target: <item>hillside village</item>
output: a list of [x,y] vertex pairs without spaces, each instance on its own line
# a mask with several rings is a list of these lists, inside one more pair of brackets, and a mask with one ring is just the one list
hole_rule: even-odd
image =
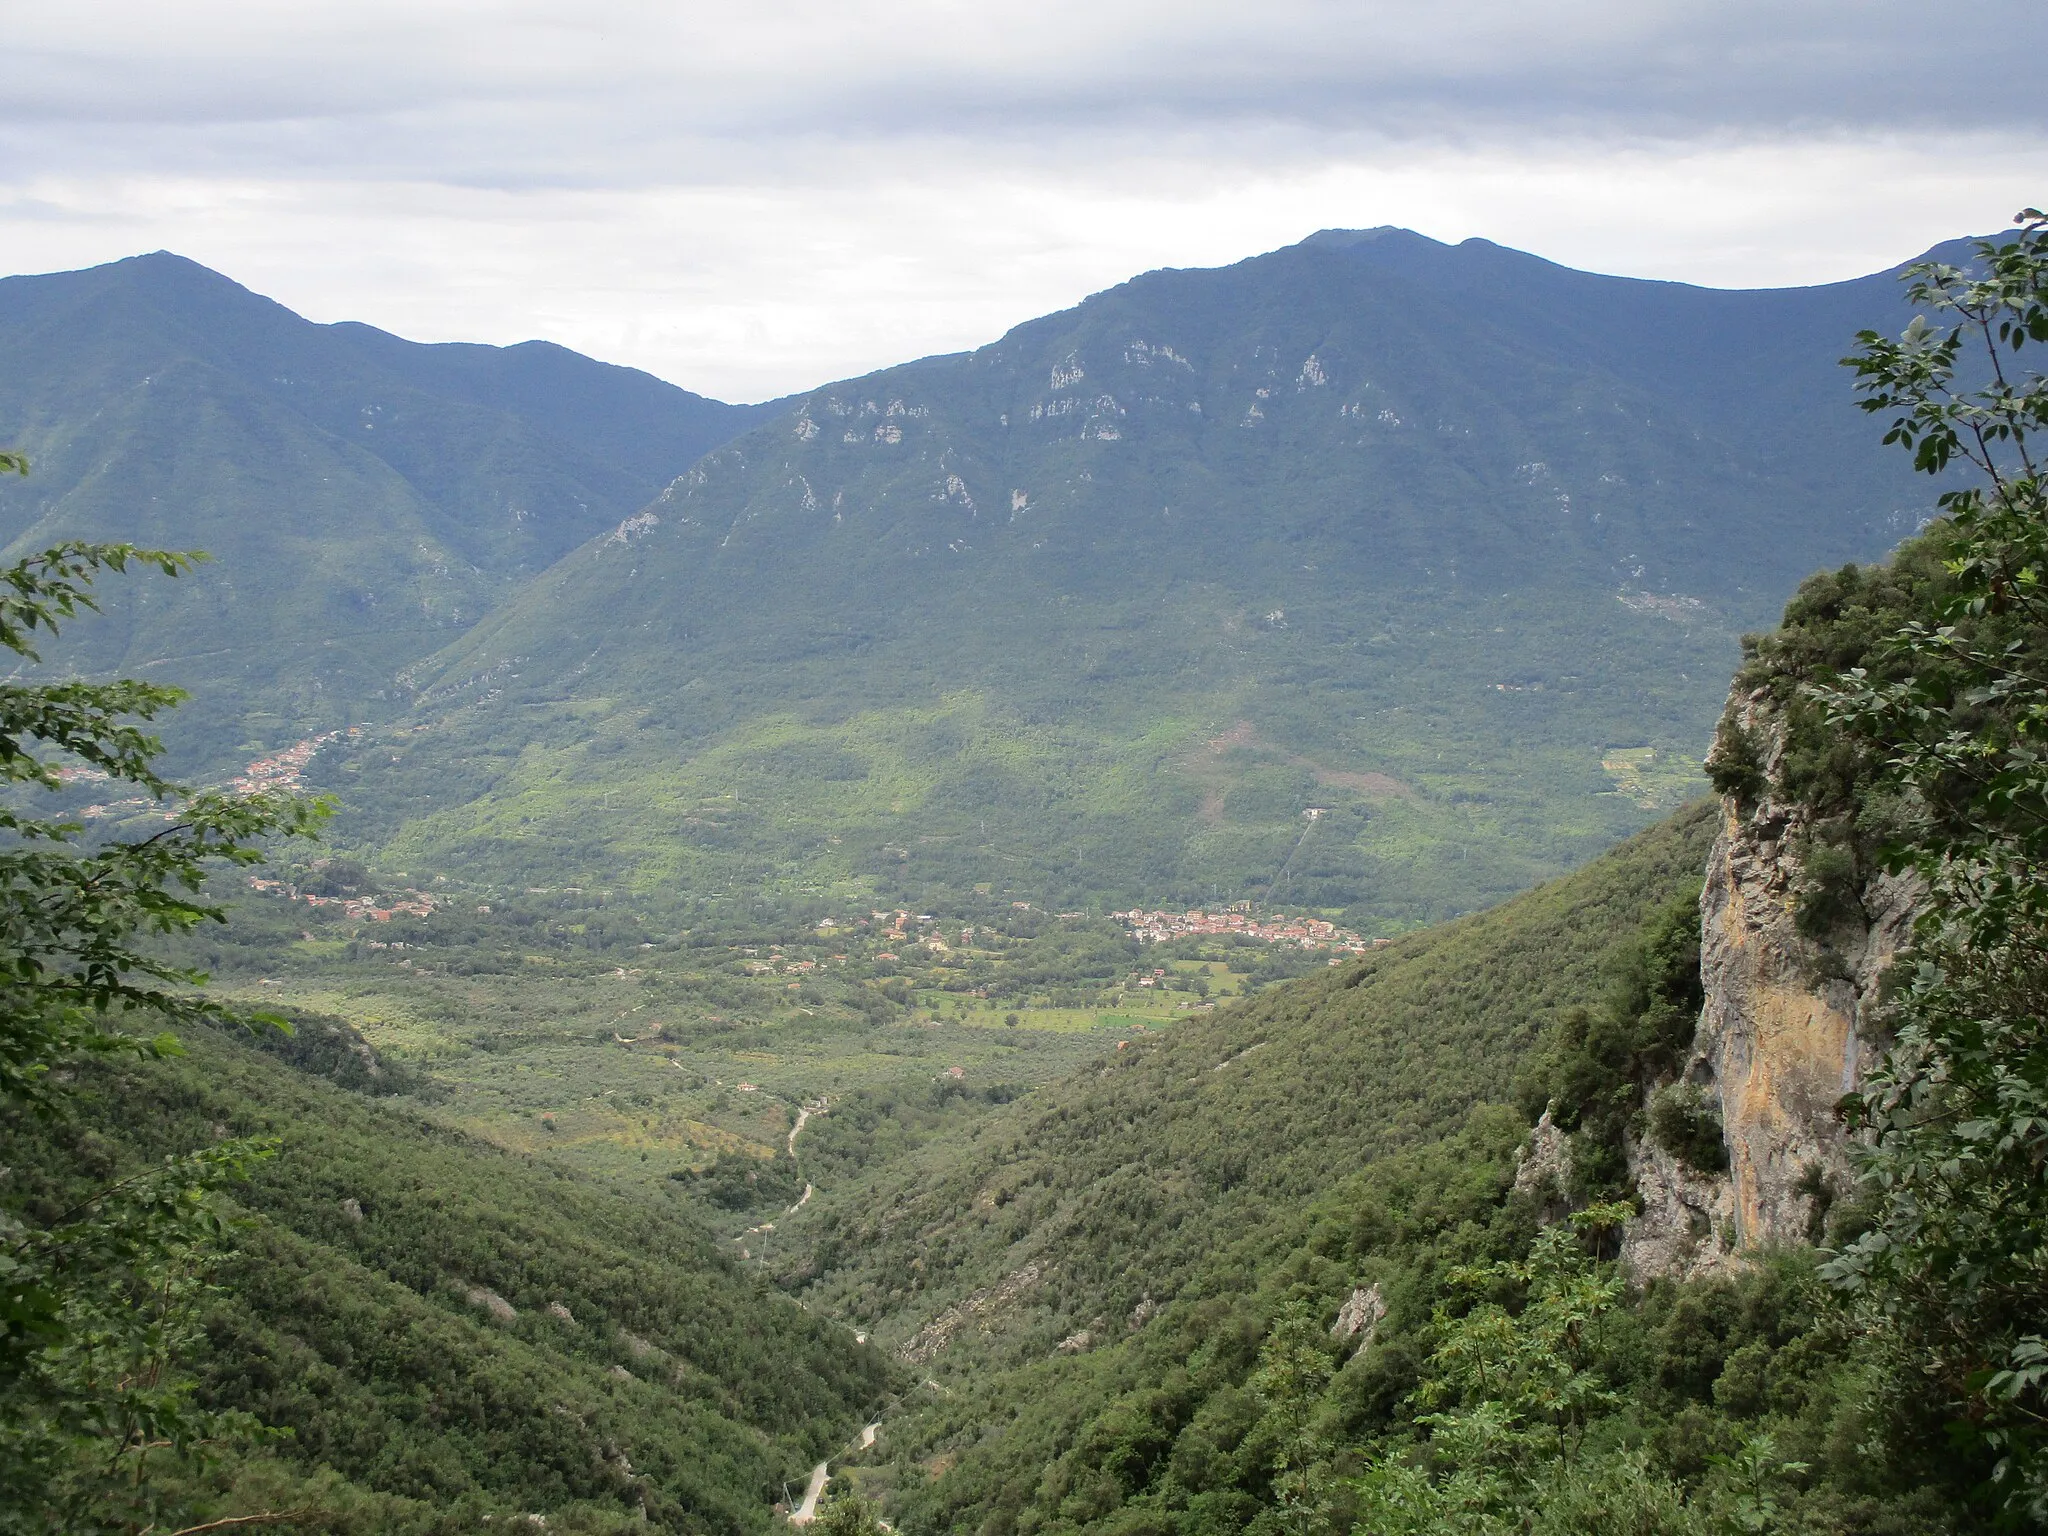
[[1252,914],[1249,901],[1215,912],[1198,909],[1181,912],[1130,910],[1110,914],[1139,942],[1162,942],[1194,936],[1230,936],[1271,944],[1289,945],[1311,950],[1330,949],[1348,953],[1363,953],[1392,942],[1386,939],[1367,940],[1326,920],[1276,915],[1263,919]]
[[396,916],[430,917],[444,899],[410,888],[398,892],[370,893],[354,896],[329,896],[302,892],[290,882],[253,876],[246,881],[252,890],[316,908],[328,908],[341,918],[389,921]]
[[230,781],[230,788],[236,795],[247,796],[266,792],[297,793],[303,788],[304,772],[322,746],[336,740],[354,740],[362,735],[362,727],[349,727],[302,739],[287,748],[252,761],[241,774]]

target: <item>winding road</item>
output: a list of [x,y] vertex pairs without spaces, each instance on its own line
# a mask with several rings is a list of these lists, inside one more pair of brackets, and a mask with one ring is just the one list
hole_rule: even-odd
[[[799,1106],[795,1121],[788,1135],[786,1144],[790,1156],[794,1161],[796,1138],[814,1112],[812,1106]],[[788,1208],[787,1214],[793,1214],[799,1211],[809,1202],[814,1192],[813,1185],[806,1181],[801,1197],[795,1204]],[[821,1114],[829,1108],[829,1099],[821,1096],[814,1111]]]
[[[812,1470],[803,1499],[788,1517],[790,1525],[805,1526],[816,1521],[818,1504],[830,1479],[830,1458],[818,1463]],[[799,1106],[795,1121],[787,1137],[786,1148],[794,1160],[796,1139],[814,1113],[823,1114],[829,1107],[829,1099],[822,1095],[815,1106]],[[864,1426],[856,1446],[847,1449],[867,1450],[875,1444],[880,1424],[879,1420]],[[800,1199],[789,1210],[790,1214],[799,1211],[812,1197],[815,1188],[807,1181]],[[770,1224],[752,1231],[773,1230]]]
[[[817,1518],[817,1504],[830,1478],[830,1460],[819,1463],[813,1468],[804,1498],[798,1508],[789,1515],[789,1523],[793,1525],[807,1525]],[[857,1448],[863,1450],[871,1448],[875,1443],[880,1424],[879,1420],[863,1427]]]
[[[813,1113],[812,1106],[800,1106],[793,1126],[787,1137],[787,1148],[791,1157],[795,1157],[795,1140]],[[823,1113],[829,1108],[829,1100],[821,1096],[816,1107],[816,1112]]]
[[817,1503],[829,1479],[829,1461],[821,1461],[812,1471],[805,1495],[799,1507],[790,1515],[789,1520],[792,1525],[807,1525],[815,1519]]

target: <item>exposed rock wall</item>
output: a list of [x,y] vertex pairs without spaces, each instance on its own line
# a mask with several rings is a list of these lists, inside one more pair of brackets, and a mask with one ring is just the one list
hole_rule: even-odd
[[1369,1287],[1356,1288],[1342,1306],[1330,1331],[1332,1337],[1340,1341],[1355,1341],[1351,1347],[1353,1353],[1362,1352],[1372,1344],[1388,1310],[1380,1283],[1375,1283]]
[[[1704,1007],[1685,1076],[1718,1102],[1730,1164],[1725,1175],[1697,1175],[1654,1145],[1630,1149],[1644,1211],[1625,1238],[1624,1255],[1638,1274],[1688,1274],[1725,1267],[1742,1249],[1808,1241],[1815,1235],[1829,1199],[1849,1185],[1847,1142],[1835,1109],[1843,1096],[1859,1087],[1887,1044],[1874,1022],[1880,978],[1910,933],[1916,891],[1909,881],[1880,876],[1861,892],[1861,912],[1842,917],[1819,942],[1800,933],[1795,921],[1803,881],[1798,852],[1806,826],[1805,811],[1766,792],[1751,806],[1724,799],[1722,826],[1709,858],[1701,900]],[[1758,694],[1739,702],[1739,720],[1766,752],[1765,781],[1775,785],[1781,744]]]
[[1527,1141],[1517,1154],[1517,1171],[1513,1186],[1515,1193],[1532,1199],[1545,1222],[1560,1219],[1570,1208],[1572,1172],[1571,1139],[1553,1123],[1551,1112],[1546,1108],[1533,1128]]
[[1733,1181],[1725,1174],[1702,1174],[1685,1168],[1674,1156],[1651,1143],[1631,1143],[1628,1149],[1641,1212],[1624,1230],[1620,1258],[1625,1268],[1639,1280],[1660,1276],[1683,1278],[1724,1271],[1738,1264]]

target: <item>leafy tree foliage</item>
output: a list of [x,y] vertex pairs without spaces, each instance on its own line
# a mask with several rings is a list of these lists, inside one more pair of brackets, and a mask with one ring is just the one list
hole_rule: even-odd
[[1721,1118],[1697,1086],[1687,1083],[1673,1083],[1660,1088],[1651,1098],[1647,1111],[1647,1131],[1656,1143],[1687,1166],[1700,1172],[1717,1172],[1727,1168],[1728,1156]]
[[694,1174],[681,1170],[670,1177],[692,1182],[700,1194],[716,1206],[729,1211],[748,1211],[787,1205],[797,1199],[803,1186],[795,1160],[786,1154],[766,1159],[745,1154],[728,1152],[720,1155],[712,1164]]
[[[310,830],[319,817],[313,806],[271,795],[187,794],[155,772],[160,743],[135,722],[149,722],[184,698],[178,689],[130,680],[0,685],[0,787],[57,790],[66,768],[93,771],[173,806],[162,830],[146,838],[90,844],[80,824],[27,814],[12,795],[0,807],[0,959],[0,1095],[47,1104],[47,1076],[60,1059],[81,1051],[165,1051],[173,1048],[162,1035],[145,1038],[121,1026],[123,1019],[170,1023],[226,1019],[229,1011],[191,988],[205,978],[155,957],[140,940],[225,919],[221,909],[199,897],[210,862],[248,865],[263,857],[257,840],[270,833]],[[173,576],[192,567],[191,556],[114,545],[72,543],[42,551],[0,572],[0,645],[29,663],[39,659],[31,641],[95,604],[90,588],[96,573],[141,563]]]
[[1930,311],[1894,340],[1866,331],[1854,363],[1868,410],[1892,415],[1886,441],[1907,448],[1923,472],[1973,468],[1972,484],[1943,493],[1942,584],[1876,647],[1876,666],[1854,667],[1813,694],[1898,807],[1880,856],[1893,871],[1915,874],[1927,891],[1894,1013],[1898,1043],[1854,1109],[1869,1138],[1862,1174],[1878,1199],[1875,1225],[1834,1259],[1829,1277],[1861,1298],[1901,1351],[1902,1395],[1938,1394],[1953,1432],[1998,1454],[1994,1475],[2014,1504],[2048,1520],[2048,1192],[2048,922],[2048,489],[2033,443],[2048,421],[2048,377],[2022,367],[2026,345],[2048,343],[2048,215],[2026,210],[2012,239],[1983,243],[1970,270],[1935,264],[1917,270],[1911,296]]
[[884,1531],[876,1504],[855,1492],[847,1491],[834,1496],[819,1513],[816,1524],[818,1536],[881,1536]]
[[[1042,1359],[1009,1372],[950,1377],[949,1395],[892,1424],[900,1519],[920,1529],[1011,1533],[1146,1532],[1166,1536],[1336,1536],[1527,1536],[1527,1532],[1682,1536],[1739,1529],[1914,1536],[1982,1528],[1966,1512],[1954,1460],[1939,1446],[1894,1450],[1879,1443],[1866,1384],[1881,1361],[1817,1280],[1811,1254],[1773,1255],[1741,1275],[1633,1288],[1599,1254],[1624,1207],[1588,1210],[1579,1222],[1538,1231],[1529,1205],[1512,1191],[1520,1117],[1492,1106],[1434,1145],[1381,1158],[1294,1216],[1216,1246],[1210,1263],[1147,1324],[1087,1355]],[[1341,1298],[1376,1285],[1386,1314],[1363,1340],[1331,1332]],[[935,1457],[959,1463],[933,1480],[917,1468]]]
[[1526,1297],[1518,1311],[1496,1300],[1482,1300],[1458,1316],[1455,1293],[1437,1304],[1434,1319],[1439,1341],[1413,1401],[1432,1410],[1417,1417],[1442,1476],[1433,1479],[1399,1458],[1382,1459],[1361,1479],[1362,1515],[1368,1525],[1427,1529],[1466,1520],[1509,1517],[1541,1499],[1535,1483],[1556,1463],[1576,1456],[1590,1419],[1612,1413],[1620,1401],[1596,1367],[1593,1328],[1623,1300],[1621,1278],[1591,1262],[1578,1238],[1581,1232],[1617,1226],[1631,1213],[1627,1206],[1601,1205],[1540,1233],[1527,1258],[1456,1268],[1448,1276],[1451,1287],[1482,1292],[1507,1288]]
[[187,1512],[188,1485],[174,1476],[211,1459],[221,1446],[262,1440],[266,1433],[252,1414],[204,1405],[189,1365],[202,1343],[201,1306],[212,1292],[228,1222],[214,1191],[242,1177],[274,1147],[259,1140],[242,1140],[168,1159],[96,1194],[50,1226],[31,1226],[9,1217],[1,1228],[15,1303],[44,1310],[25,1327],[0,1391],[0,1480],[19,1498],[0,1511],[0,1531],[126,1531]]
[[[264,835],[311,830],[320,809],[285,797],[188,794],[155,771],[162,745],[142,727],[183,697],[175,688],[128,681],[0,684],[0,1109],[60,1117],[67,1066],[83,1056],[176,1054],[178,1041],[160,1026],[229,1020],[228,1010],[195,991],[205,975],[165,962],[147,941],[224,917],[201,893],[209,866],[256,862]],[[151,1478],[152,1465],[188,1463],[210,1442],[251,1432],[248,1415],[200,1409],[183,1364],[195,1340],[196,1305],[225,1220],[211,1193],[269,1152],[262,1141],[238,1141],[184,1154],[79,1199],[44,1222],[0,1209],[0,1481],[9,1491],[0,1526],[10,1530],[126,1530],[165,1518],[178,1503]],[[0,646],[34,663],[34,643],[94,604],[94,577],[140,564],[176,576],[194,557],[121,545],[64,543],[0,570]],[[128,786],[169,807],[161,831],[131,840],[88,841],[82,824],[35,815],[25,806],[81,769]],[[0,455],[0,468],[27,469],[12,455]]]

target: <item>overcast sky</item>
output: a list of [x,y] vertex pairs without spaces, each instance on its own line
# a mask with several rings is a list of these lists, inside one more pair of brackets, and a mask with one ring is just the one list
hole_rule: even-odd
[[853,0],[345,0],[0,0],[7,54],[0,104],[0,272],[56,270],[168,247],[322,320],[362,319],[416,339],[509,342],[542,336],[724,398],[762,398],[926,353],[969,347],[1143,269],[1227,263],[1331,226],[1405,225],[1446,240],[1481,235],[1581,267],[1734,286],[1826,281],[1874,270],[2048,200],[2048,107],[2031,65],[2048,51],[2048,4],[1985,0],[1952,14],[1889,0],[1039,0],[1018,4]]

